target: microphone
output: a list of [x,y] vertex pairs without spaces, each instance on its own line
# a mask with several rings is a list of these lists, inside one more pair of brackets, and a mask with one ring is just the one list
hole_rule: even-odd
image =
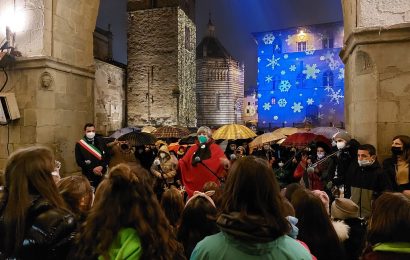
[[160,172],[163,173],[163,171],[161,167],[160,160],[159,159],[155,159],[154,161],[154,165],[157,166]]
[[236,160],[237,158],[238,157],[234,154],[231,154],[230,156],[230,160]]
[[199,156],[195,156],[197,157],[194,157],[194,162],[197,163],[201,162],[201,158]]

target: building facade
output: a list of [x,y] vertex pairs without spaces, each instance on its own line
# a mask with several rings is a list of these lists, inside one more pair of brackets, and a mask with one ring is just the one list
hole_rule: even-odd
[[191,127],[196,125],[196,107],[195,84],[196,73],[195,64],[195,44],[196,40],[195,9],[195,0],[177,0],[137,1],[128,0],[128,54],[127,105],[127,120],[129,125],[179,125]]
[[208,26],[208,32],[197,47],[196,51],[197,77],[196,83],[197,105],[197,114],[198,126],[204,125],[213,126],[219,126],[232,123],[243,124],[242,114],[244,91],[244,66],[234,59],[214,35],[215,28],[210,19]]
[[316,126],[327,126],[332,125],[343,127],[344,121],[344,66],[338,55],[343,43],[343,22],[332,23],[306,26],[258,33],[254,33],[258,48],[257,58],[258,66],[257,92],[258,104],[259,127],[264,128],[292,126],[308,122]]

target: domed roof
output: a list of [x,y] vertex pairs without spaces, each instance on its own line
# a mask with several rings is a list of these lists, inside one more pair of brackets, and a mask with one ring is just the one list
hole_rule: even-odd
[[211,19],[209,19],[208,26],[208,31],[207,36],[205,36],[197,47],[196,52],[196,58],[199,59],[208,58],[206,57],[213,58],[230,58],[232,57],[229,53],[225,48],[215,36],[214,34],[215,28],[216,27],[212,24]]

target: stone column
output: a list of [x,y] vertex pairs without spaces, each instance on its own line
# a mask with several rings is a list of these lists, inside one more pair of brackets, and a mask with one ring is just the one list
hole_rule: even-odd
[[[20,112],[21,118],[11,122],[6,126],[0,126],[0,168],[3,168],[9,154],[19,148],[39,144],[48,146],[55,151],[56,158],[62,162],[62,174],[77,172],[79,170],[75,162],[74,153],[75,142],[83,136],[82,128],[85,123],[94,121],[93,89],[94,73],[93,44],[93,32],[95,27],[99,4],[99,0],[40,0],[20,1],[0,0],[0,13],[9,8],[23,13],[25,23],[23,31],[16,33],[16,46],[21,55],[12,66],[7,68],[9,80],[3,91],[15,93]],[[4,75],[0,75],[0,83],[5,81]]]
[[345,32],[344,39],[344,46],[340,55],[345,64],[345,113],[347,130],[361,143],[369,143],[375,145],[381,160],[390,155],[390,147],[392,139],[395,135],[401,134],[410,135],[410,0],[376,0],[372,1],[362,0],[342,0]]

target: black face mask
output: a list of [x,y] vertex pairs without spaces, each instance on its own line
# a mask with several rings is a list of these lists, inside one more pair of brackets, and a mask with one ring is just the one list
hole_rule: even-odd
[[402,152],[401,147],[391,147],[391,150],[392,154],[396,156],[401,155],[403,154],[403,150]]

